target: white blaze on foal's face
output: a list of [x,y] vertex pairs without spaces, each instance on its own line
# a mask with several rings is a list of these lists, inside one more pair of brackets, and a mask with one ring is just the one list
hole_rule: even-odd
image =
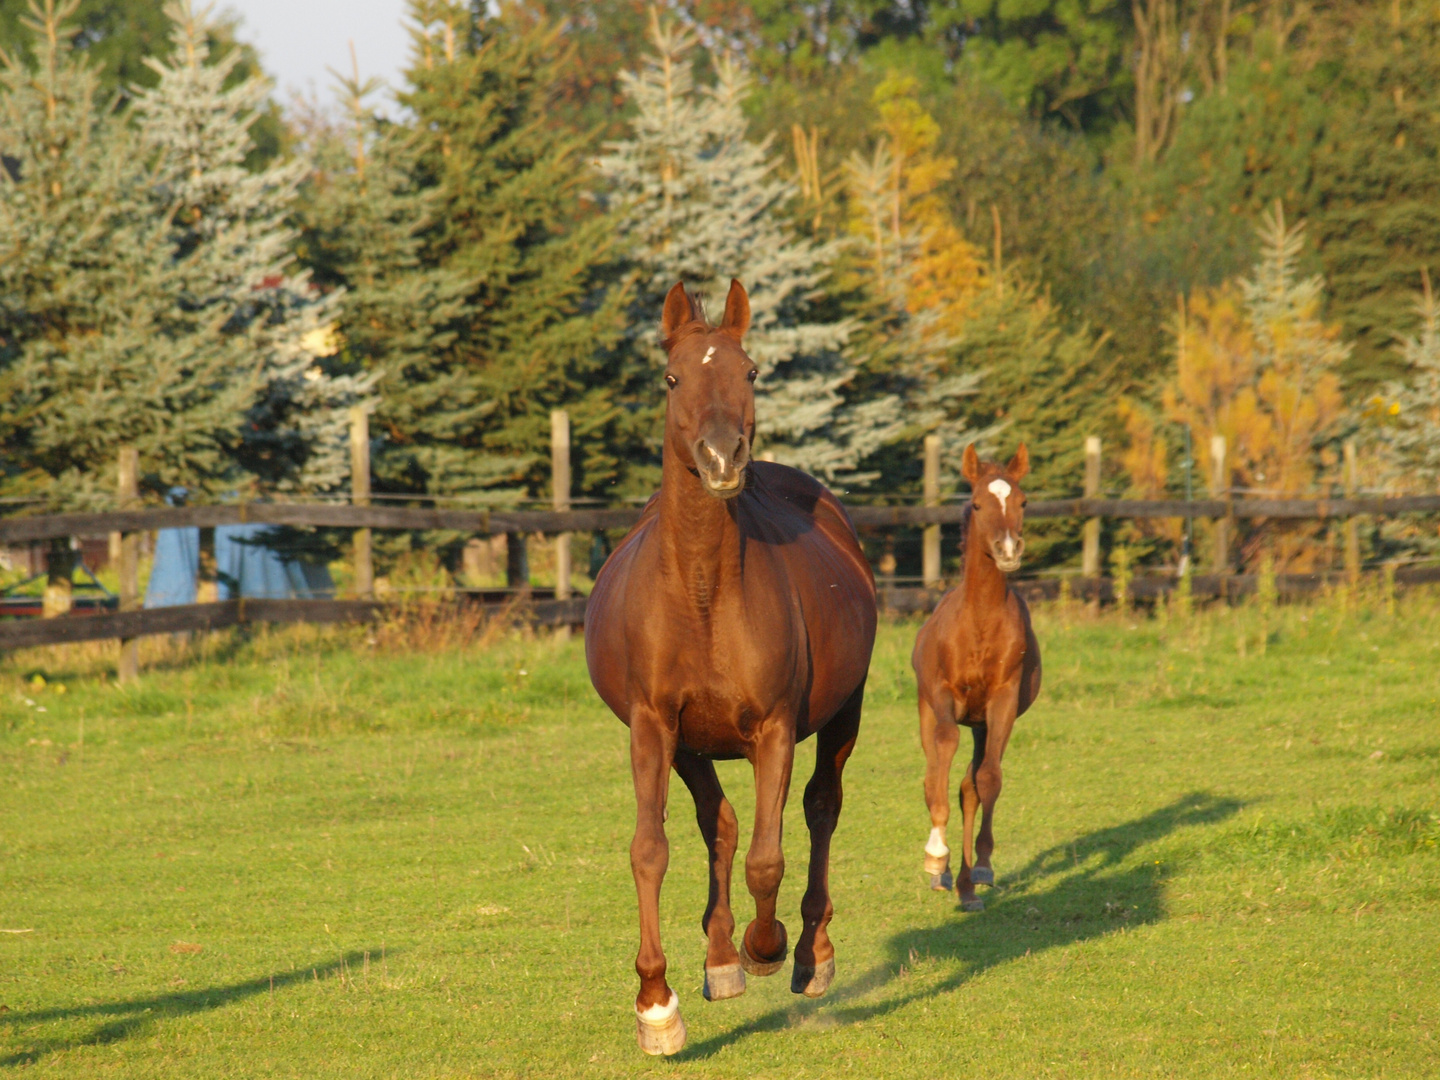
[[1008,498],[1012,491],[1011,485],[1005,479],[994,479],[988,486],[988,490],[999,499],[1002,515],[1006,512],[1006,506]]

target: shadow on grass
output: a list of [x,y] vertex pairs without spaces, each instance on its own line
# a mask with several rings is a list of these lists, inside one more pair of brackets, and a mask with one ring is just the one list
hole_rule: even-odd
[[[1124,928],[1156,923],[1164,916],[1164,888],[1171,869],[1158,860],[1122,866],[1135,852],[1184,827],[1218,824],[1234,815],[1244,805],[1238,800],[1194,792],[1142,817],[1085,835],[1042,852],[998,888],[983,893],[988,909],[982,914],[955,916],[940,926],[902,931],[886,942],[887,960],[837,987],[827,998],[812,1002],[798,997],[792,1006],[770,1012],[732,1030],[687,1046],[678,1059],[705,1058],[756,1033],[800,1026],[824,1008],[826,1024],[851,1024],[889,1015],[914,1002],[953,992],[989,969],[1033,953],[1103,937]],[[933,960],[963,962],[963,968],[937,981],[926,978],[923,969]],[[948,901],[936,895],[937,904],[956,905],[953,893]]]
[[370,954],[354,950],[326,964],[271,974],[232,984],[159,994],[130,1000],[66,1006],[0,1014],[0,1022],[16,1033],[39,1023],[105,1019],[87,1034],[23,1040],[31,1045],[0,1057],[0,1068],[31,1065],[50,1054],[86,1047],[107,1045],[141,1034],[157,1020],[182,1017],[221,1008],[262,994],[273,993],[305,981],[331,978],[361,965]]

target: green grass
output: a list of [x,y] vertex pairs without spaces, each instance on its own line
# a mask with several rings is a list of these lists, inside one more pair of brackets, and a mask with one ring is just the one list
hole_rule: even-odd
[[[633,1043],[635,914],[627,853],[634,814],[624,729],[592,695],[578,642],[512,639],[438,656],[368,647],[364,632],[296,631],[217,641],[194,654],[159,649],[138,688],[114,687],[99,647],[16,656],[0,664],[0,929],[0,968],[0,1072],[68,1077],[819,1076],[1436,1076],[1440,1058],[1440,602],[1413,594],[1393,617],[1330,603],[1275,612],[1207,612],[1187,621],[1039,612],[1047,686],[1011,742],[997,828],[997,887],[980,915],[924,888],[922,849],[927,831],[908,657],[914,625],[883,627],[832,865],[838,978],[827,1000],[796,999],[785,972],[722,1004],[702,1001],[704,861],[686,793],[675,783],[671,865],[662,900],[671,981],[680,993],[691,1041],[677,1060],[644,1059]],[[791,804],[781,913],[795,931],[808,846],[797,798]],[[743,822],[753,806],[746,765],[730,762],[721,773]],[[742,883],[734,898],[742,926],[752,910]]]

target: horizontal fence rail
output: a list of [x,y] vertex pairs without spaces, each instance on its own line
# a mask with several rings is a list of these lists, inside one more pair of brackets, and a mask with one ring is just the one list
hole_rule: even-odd
[[[117,638],[132,638],[170,633],[205,632],[258,623],[357,623],[375,620],[402,604],[368,600],[238,599],[234,600],[49,619],[0,622],[0,651]],[[485,604],[486,610],[497,616],[511,615],[533,625],[564,626],[583,624],[586,600],[582,597],[565,600],[537,600],[522,604]]]
[[[0,518],[0,543],[19,543],[58,538],[188,527],[211,527],[241,524],[355,529],[438,530],[483,534],[553,533],[627,529],[640,520],[640,508],[585,509],[562,511],[463,510],[327,504],[239,503],[218,505]],[[1391,516],[1402,514],[1440,512],[1440,496],[1408,496],[1404,497],[1295,500],[1247,498],[1231,500],[1134,500],[1100,499],[1031,500],[1026,509],[1027,518],[1271,518],[1320,520],[1358,515]],[[897,527],[960,523],[964,510],[964,502],[933,506],[846,506],[854,524],[861,527]]]

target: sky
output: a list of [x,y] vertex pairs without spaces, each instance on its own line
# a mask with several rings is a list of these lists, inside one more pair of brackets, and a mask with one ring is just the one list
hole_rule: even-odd
[[[362,79],[379,75],[392,88],[402,85],[400,72],[406,65],[411,39],[401,24],[406,0],[222,0],[217,9],[236,14],[241,21],[237,37],[259,49],[265,69],[277,83],[276,98],[284,106],[296,91],[308,99],[313,93],[325,107],[334,104],[333,79],[326,67],[347,73],[351,70],[349,44],[353,41]],[[393,112],[393,100],[386,95]]]

